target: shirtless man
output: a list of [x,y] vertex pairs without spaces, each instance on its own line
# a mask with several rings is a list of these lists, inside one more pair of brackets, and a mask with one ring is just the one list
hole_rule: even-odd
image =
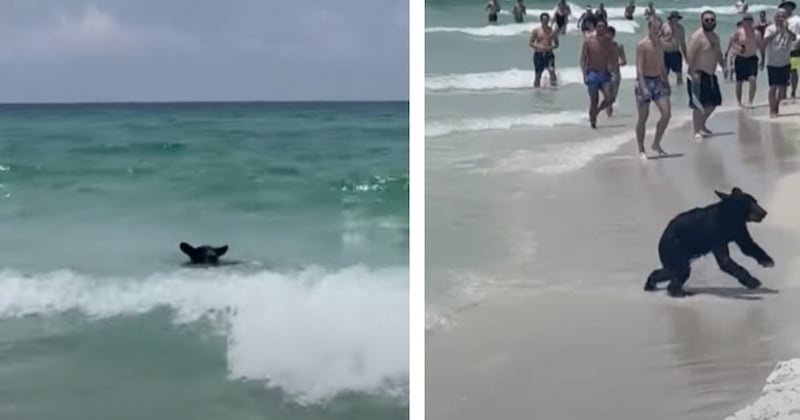
[[644,144],[645,128],[649,115],[650,103],[654,102],[658,108],[661,116],[657,124],[652,150],[661,156],[667,155],[660,144],[671,116],[671,107],[669,98],[670,92],[669,81],[665,64],[664,44],[661,39],[663,23],[659,17],[654,15],[648,22],[648,35],[636,44],[636,60],[637,78],[635,92],[638,114],[637,124],[635,132],[639,154],[642,159],[647,159]]
[[563,35],[566,31],[569,18],[571,15],[571,11],[570,7],[566,2],[566,0],[560,0],[556,7],[554,14],[554,18],[556,29],[556,31]]
[[722,103],[721,93],[715,72],[718,64],[726,71],[727,64],[724,60],[718,35],[713,31],[716,27],[716,16],[713,11],[707,10],[701,14],[701,27],[690,36],[687,47],[687,60],[689,75],[687,82],[687,92],[689,96],[689,105],[693,110],[693,125],[696,139],[701,139],[712,135],[706,124],[714,109]]
[[790,65],[792,44],[799,38],[788,29],[787,16],[787,10],[779,8],[774,15],[774,23],[766,28],[764,35],[762,51],[763,58],[766,49],[766,58],[761,64],[763,70],[765,61],[768,75],[769,88],[768,95],[771,119],[779,116],[779,107],[781,99],[786,97],[786,90],[790,83]]
[[604,3],[599,3],[598,8],[594,13],[596,19],[599,20],[603,20],[607,21],[608,19],[607,11],[605,10]]
[[534,88],[539,88],[541,84],[541,77],[544,70],[548,71],[551,86],[555,86],[557,81],[555,70],[555,59],[553,50],[558,48],[558,34],[550,25],[548,12],[540,14],[540,26],[533,29],[529,41],[529,46],[534,49],[533,60],[535,76],[533,84]]
[[499,6],[496,0],[489,0],[485,8],[488,14],[488,21],[491,23],[497,23],[499,10]]
[[734,5],[737,10],[738,15],[739,14],[744,14],[746,13],[748,9],[748,5],[745,0],[738,0]]
[[524,16],[526,16],[526,8],[524,4],[523,5],[523,0],[517,0],[513,10],[513,14],[515,19],[515,22],[520,23],[524,22]]
[[609,26],[608,29],[618,60],[615,62],[612,61],[611,74],[612,72],[612,82],[611,103],[607,109],[607,114],[610,118],[613,114],[613,105],[616,101],[621,82],[621,66],[627,65],[626,57],[623,45],[615,41],[616,30],[613,26]]
[[732,42],[732,46],[736,56],[734,60],[734,70],[736,78],[736,95],[739,105],[743,107],[742,100],[742,86],[745,80],[749,82],[749,106],[752,107],[753,102],[756,92],[757,84],[756,82],[759,64],[759,58],[757,54],[761,49],[761,35],[753,29],[754,20],[751,15],[747,14],[742,18],[742,25],[734,34]]
[[625,7],[624,14],[625,19],[629,20],[633,20],[634,18],[634,14],[636,6],[635,5],[634,0],[631,0],[629,4]]
[[677,85],[683,85],[683,76],[682,71],[683,59],[686,55],[685,28],[679,22],[682,18],[681,14],[677,11],[672,11],[669,15],[667,25],[659,25],[662,31],[661,35],[661,39],[664,44],[664,60],[667,70],[667,75],[671,71],[676,74],[676,81]]
[[[610,70],[618,59],[616,52],[610,37],[608,36],[607,25],[606,21],[598,21],[596,27],[594,35],[585,38],[582,47],[580,63],[590,100],[589,117],[591,127],[596,128],[597,117],[600,112],[611,104],[611,74]],[[600,90],[603,94],[603,101],[598,106]]]
[[736,24],[736,28],[729,38],[728,43],[723,56],[724,61],[728,63],[728,67],[723,73],[723,79],[726,81],[735,81],[735,73],[733,72],[734,62],[736,55],[736,49],[734,43],[735,37],[737,32],[743,25],[742,21],[738,21]]
[[649,20],[651,16],[657,15],[656,14],[654,7],[653,2],[649,2],[647,7],[644,12],[644,17]]

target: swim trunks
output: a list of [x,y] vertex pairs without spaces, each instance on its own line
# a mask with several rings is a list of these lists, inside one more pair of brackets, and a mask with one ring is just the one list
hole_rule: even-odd
[[563,27],[566,23],[566,15],[565,15],[557,13],[555,15],[555,23],[558,28],[559,28]]
[[756,77],[758,72],[758,67],[759,61],[758,56],[755,55],[747,57],[737,55],[734,60],[734,69],[736,77],[736,81],[745,81],[752,77]]
[[689,96],[689,107],[693,109],[697,109],[715,107],[721,105],[722,101],[720,89],[716,75],[710,74],[703,72],[699,72],[699,80],[696,74],[686,79],[687,92]]
[[800,67],[800,50],[794,50],[791,52],[790,65],[790,70],[795,71],[797,71]]
[[790,65],[777,67],[778,66],[767,66],[768,84],[771,87],[784,87],[789,86],[790,80]]
[[489,22],[497,22],[498,18],[498,16],[495,12],[494,14],[489,14],[488,17]]
[[585,75],[584,79],[586,86],[592,89],[598,89],[607,84],[611,82],[612,77],[610,72],[606,71],[602,71],[588,70]]
[[642,92],[637,82],[634,92],[638,105],[641,106],[649,104],[669,95],[669,92],[664,82],[660,76],[654,77],[644,77],[644,83],[647,89],[647,92]]
[[533,57],[533,61],[535,73],[542,73],[545,69],[554,68],[555,66],[555,59],[554,55],[552,51],[545,52],[534,52]]
[[668,73],[671,71],[675,73],[682,73],[682,69],[683,59],[682,55],[680,51],[664,51],[664,62],[667,69]]

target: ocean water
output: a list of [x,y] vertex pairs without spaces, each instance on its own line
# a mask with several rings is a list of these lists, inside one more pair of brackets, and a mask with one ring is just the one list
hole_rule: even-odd
[[[426,193],[428,246],[426,292],[430,326],[440,323],[443,314],[482,300],[488,292],[502,286],[495,277],[485,273],[490,266],[508,267],[508,262],[524,261],[537,250],[536,232],[491,230],[487,228],[494,219],[506,225],[512,211],[507,208],[492,208],[490,202],[506,200],[509,194],[527,194],[538,186],[551,186],[603,155],[629,143],[633,149],[632,133],[635,120],[633,92],[635,45],[646,34],[646,22],[642,16],[647,2],[638,2],[634,21],[622,18],[626,0],[605,1],[610,23],[617,31],[617,39],[624,47],[629,64],[621,69],[623,80],[613,118],[600,115],[598,130],[588,130],[587,98],[578,62],[582,38],[575,25],[585,4],[569,3],[574,14],[555,54],[559,86],[533,90],[532,51],[527,44],[530,31],[537,26],[539,13],[554,11],[556,1],[525,1],[528,15],[525,23],[517,24],[510,13],[515,2],[503,0],[498,24],[490,26],[481,2],[458,0],[431,0],[426,2]],[[688,35],[698,28],[700,12],[707,9],[715,11],[718,18],[717,32],[725,44],[739,18],[730,0],[710,0],[701,2],[673,1],[656,2],[657,12],[663,16],[675,9],[683,15],[682,23]],[[690,120],[684,88],[674,88],[672,98],[673,112],[672,127]],[[519,245],[511,249],[496,249],[482,244],[497,243],[498,235],[519,237]],[[524,180],[530,188],[525,192],[509,187],[509,180]],[[766,77],[759,74],[761,82],[757,100],[765,103]],[[751,4],[750,12],[774,8],[767,4]],[[733,95],[732,85],[724,84],[723,95],[728,101]],[[656,123],[653,109],[650,124]],[[548,85],[545,73],[542,85]]]
[[[0,105],[0,328],[0,418],[5,420],[46,419],[341,419],[408,418],[408,102],[389,103],[264,103]],[[179,242],[231,246],[225,259],[236,264],[211,269],[186,267]]]

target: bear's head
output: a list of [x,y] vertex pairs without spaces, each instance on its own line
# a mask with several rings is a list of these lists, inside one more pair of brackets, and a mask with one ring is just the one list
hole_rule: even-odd
[[734,187],[729,194],[714,190],[715,194],[720,198],[723,204],[723,209],[734,217],[742,219],[747,222],[761,222],[767,215],[767,211],[760,206],[755,198],[749,194],[744,192],[739,187]]

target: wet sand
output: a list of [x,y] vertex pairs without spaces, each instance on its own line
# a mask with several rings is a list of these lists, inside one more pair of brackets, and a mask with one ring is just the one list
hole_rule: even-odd
[[[663,145],[671,153],[684,153],[682,157],[640,162],[632,141],[610,154],[602,156],[580,170],[554,179],[502,173],[485,182],[495,187],[483,200],[493,200],[492,207],[482,214],[487,226],[477,237],[494,242],[485,252],[498,256],[498,262],[482,273],[504,287],[495,288],[490,298],[464,311],[446,328],[430,330],[426,342],[426,410],[428,419],[649,419],[722,419],[757,399],[765,379],[777,361],[800,355],[800,218],[800,199],[795,198],[800,182],[793,174],[799,166],[800,129],[788,116],[769,123],[762,118],[766,108],[717,114],[708,125],[721,135],[697,143],[687,125],[667,132]],[[719,270],[711,256],[695,262],[687,288],[699,294],[687,299],[670,299],[663,291],[648,293],[641,290],[647,275],[658,266],[656,243],[667,222],[679,212],[715,202],[714,189],[729,191],[735,185],[754,195],[770,213],[764,223],[750,226],[751,235],[775,258],[776,268],[764,269],[731,246],[731,256],[763,282],[766,288],[749,292]],[[500,260],[502,252],[519,254]]]

